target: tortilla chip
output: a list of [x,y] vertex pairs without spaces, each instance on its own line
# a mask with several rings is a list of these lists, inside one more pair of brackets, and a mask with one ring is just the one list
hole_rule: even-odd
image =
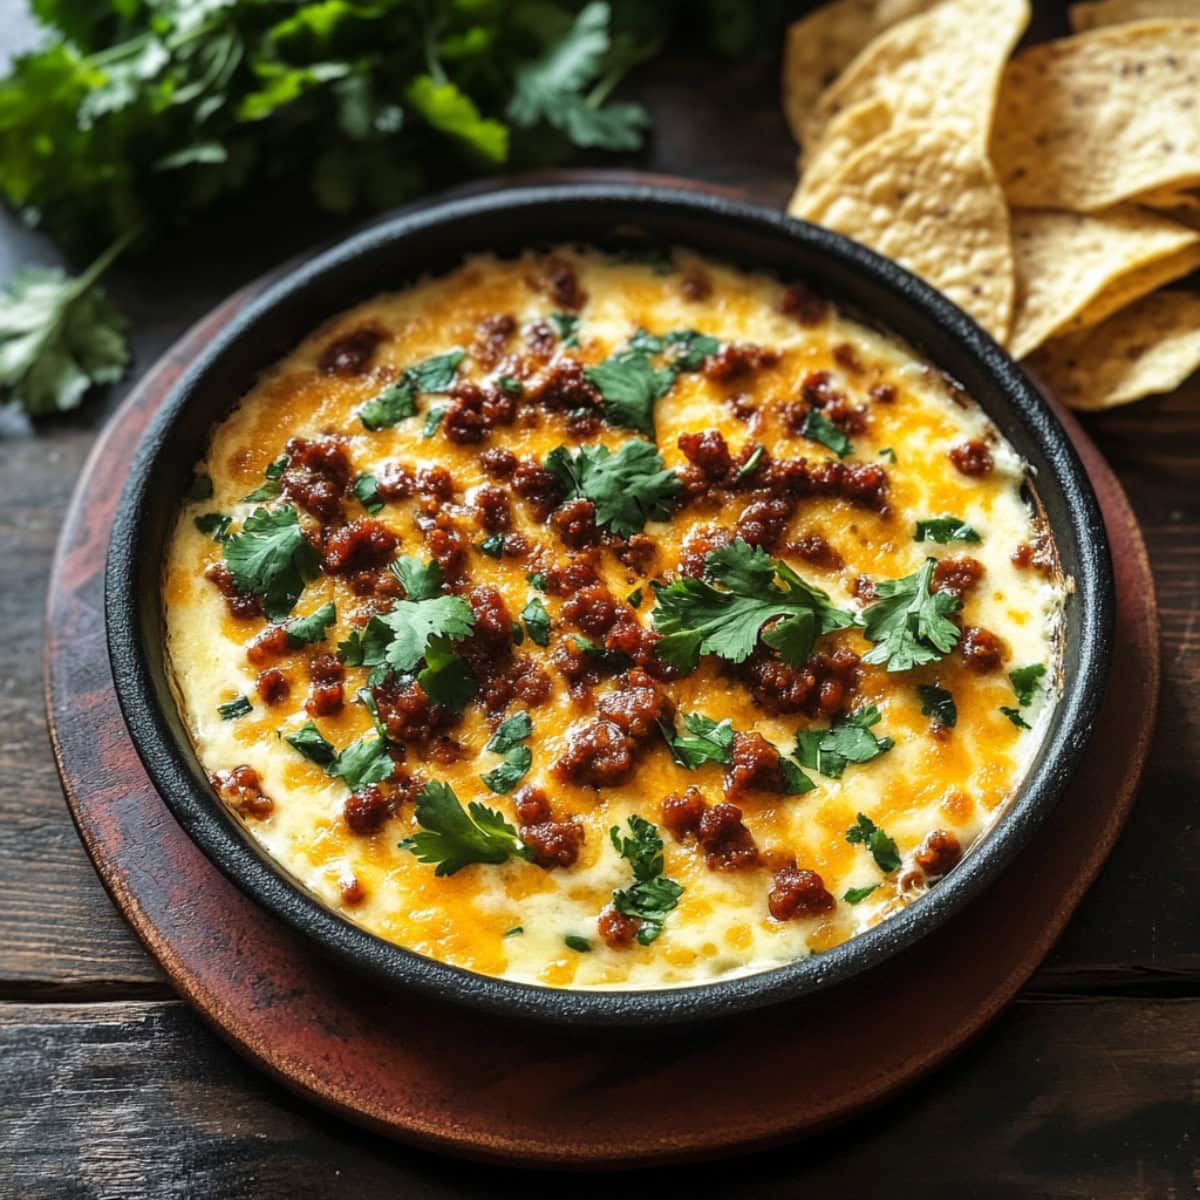
[[1015,274],[1009,235],[1008,210],[992,169],[972,139],[947,129],[928,126],[909,126],[889,132],[861,149],[811,195],[795,198],[788,211],[862,242],[903,265],[946,294],[1001,342],[1008,333],[1015,288]]
[[1077,32],[1084,32],[1104,26],[1156,18],[1195,18],[1198,10],[1197,0],[1093,0],[1093,2],[1073,4],[1069,10],[1072,29]]
[[1005,71],[991,144],[992,159],[1010,202],[1023,207],[1093,211],[1164,188],[1181,189],[1200,185],[1200,21],[1163,20],[1115,26],[1034,47],[1015,58]]
[[802,142],[805,124],[820,94],[855,57],[876,36],[899,21],[931,8],[938,0],[833,0],[793,23],[788,29],[783,59],[782,86],[784,112],[796,140]]
[[894,118],[892,107],[886,100],[878,97],[857,105],[841,113],[830,122],[820,141],[806,158],[797,198],[814,191],[846,161],[863,146],[891,129]]
[[1152,208],[1166,210],[1187,209],[1200,211],[1200,193],[1183,189],[1164,188],[1138,195],[1138,204]]
[[1011,214],[1011,231],[1017,281],[1016,304],[1008,347],[1015,357],[1024,357],[1055,334],[1097,322],[1156,287],[1188,273],[1196,263],[1200,239],[1195,232],[1148,211],[1128,206],[1100,214],[1083,214],[1044,210],[1016,209]]
[[1101,410],[1174,389],[1200,367],[1200,294],[1166,290],[1146,297],[1100,324],[1069,336],[1053,339],[1032,356],[1026,364],[1054,395],[1075,409]]
[[974,140],[981,151],[986,147],[1004,65],[1030,18],[1029,0],[946,0],[928,12],[905,20],[875,39],[822,95],[804,125],[804,145],[815,145],[835,116],[879,96],[893,106],[896,126],[913,123],[954,126]]

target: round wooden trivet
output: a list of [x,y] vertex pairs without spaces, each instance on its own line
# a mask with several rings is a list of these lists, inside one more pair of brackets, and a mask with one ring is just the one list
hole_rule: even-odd
[[692,1158],[767,1144],[815,1131],[879,1101],[948,1058],[1011,1001],[1052,946],[1110,851],[1132,804],[1150,741],[1158,695],[1159,651],[1153,582],[1143,541],[1119,484],[1074,420],[1063,417],[1100,497],[1116,561],[1117,619],[1109,697],[1080,774],[1033,843],[987,893],[933,936],[856,984],[711,1031],[617,1040],[531,1030],[402,994],[384,993],[328,961],[229,883],[182,831],[148,781],[127,733],[114,694],[102,627],[104,562],[111,517],[140,433],[185,366],[262,284],[234,296],[186,335],[145,377],[114,417],[90,457],[65,520],[51,579],[46,642],[47,705],[54,748],[67,800],[88,852],[114,901],[186,1000],[236,1049],[291,1089],[348,1118],[398,1138],[473,1157],[541,1165],[609,1167]]

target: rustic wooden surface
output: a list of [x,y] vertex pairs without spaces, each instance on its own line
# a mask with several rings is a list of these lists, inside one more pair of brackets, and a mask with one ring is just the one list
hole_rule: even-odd
[[[1200,1192],[1200,665],[1200,379],[1174,394],[1084,422],[1126,487],[1149,544],[1162,614],[1164,684],[1158,733],[1139,802],[1114,855],[1052,956],[1011,1011],[964,1055],[880,1112],[816,1143],[682,1174],[695,1188],[749,1195],[992,1197],[1185,1197]],[[373,1194],[440,1197],[548,1190],[555,1182],[516,1172],[465,1165],[390,1144],[317,1113],[246,1067],[181,1005],[110,906],[68,820],[50,754],[42,714],[39,653],[45,587],[58,524],[88,447],[121,395],[119,391],[31,432],[19,418],[0,417],[0,625],[18,650],[0,681],[0,1197],[298,1197]],[[644,70],[636,88],[655,113],[656,142],[639,164],[745,188],[764,203],[781,203],[788,193],[793,150],[776,111],[771,63],[715,70],[678,57]],[[123,266],[111,288],[135,321],[137,361],[145,364],[230,290],[337,229],[304,215],[280,222],[265,203],[260,215],[242,208],[236,236],[228,218],[186,235],[151,262]],[[50,247],[7,220],[0,229],[0,278],[18,261],[54,259]],[[6,42],[24,33],[6,2],[1,36]],[[663,1188],[664,1177],[652,1174],[625,1182],[640,1190]],[[582,1194],[597,1193],[604,1182],[577,1178],[569,1185]],[[797,1088],[820,1087],[818,1079],[796,1079]]]

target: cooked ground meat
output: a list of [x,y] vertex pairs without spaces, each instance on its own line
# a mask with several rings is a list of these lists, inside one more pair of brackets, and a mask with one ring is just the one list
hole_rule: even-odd
[[525,825],[541,823],[552,819],[552,811],[548,797],[544,789],[533,785],[524,785],[513,794],[512,799],[519,824]]
[[287,465],[280,479],[281,491],[325,523],[341,519],[341,498],[346,493],[352,474],[352,465],[341,438],[331,436],[311,440],[292,438],[286,445]]
[[853,374],[861,374],[865,368],[854,345],[850,343],[840,343],[832,348],[832,356],[835,362],[845,370]]
[[653,734],[659,721],[671,721],[674,716],[674,705],[646,672],[638,668],[631,668],[617,682],[617,688],[601,697],[596,704],[601,717],[611,722],[635,741],[641,741]]
[[697,841],[705,852],[707,866],[713,870],[736,870],[751,867],[758,863],[759,855],[754,839],[742,821],[742,811],[733,803],[719,803],[710,807],[702,814],[697,831]]
[[399,744],[414,742],[427,742],[455,719],[445,708],[431,705],[428,697],[417,681],[392,677],[370,689],[382,724],[390,740]]
[[562,617],[586,634],[597,637],[607,633],[617,619],[618,603],[605,585],[598,583],[589,583],[570,594],[562,609]]
[[794,555],[811,564],[832,570],[840,570],[844,564],[841,556],[820,533],[808,533],[795,540],[787,542],[785,552]]
[[387,501],[393,501],[406,499],[413,495],[416,489],[415,475],[412,468],[393,460],[389,460],[380,465],[374,472],[378,491],[381,498]]
[[526,385],[523,399],[552,412],[573,412],[580,409],[592,409],[599,410],[601,402],[600,393],[587,378],[583,364],[575,359],[560,359],[540,376]]
[[536,281],[537,290],[544,291],[557,306],[566,310],[576,311],[582,308],[587,299],[587,294],[581,289],[576,272],[572,264],[556,256],[547,256],[540,265],[540,273]]
[[1005,652],[1003,643],[996,635],[981,627],[969,626],[964,628],[959,644],[960,652],[965,662],[973,671],[982,674],[997,670],[1003,661]]
[[260,781],[256,771],[248,765],[241,765],[228,770],[217,771],[210,776],[210,782],[228,805],[244,816],[265,819],[271,815],[274,806],[272,800],[262,793]]
[[699,789],[689,785],[683,793],[672,793],[663,799],[661,810],[661,822],[676,840],[682,840],[690,834],[696,834],[709,803]]
[[246,647],[246,656],[251,665],[264,666],[290,650],[286,628],[282,623],[265,627]]
[[352,832],[361,836],[367,836],[376,832],[393,813],[392,799],[380,784],[370,784],[351,794],[345,801],[343,811],[345,821]]
[[339,337],[325,347],[318,360],[318,369],[324,373],[351,376],[364,373],[369,365],[377,347],[389,335],[381,328],[369,325],[361,327]]
[[777,351],[750,343],[738,344],[730,343],[721,346],[719,350],[705,358],[702,369],[705,377],[711,381],[724,383],[744,376],[757,370],[774,366],[779,362],[780,356]]
[[749,791],[760,791],[783,793],[786,783],[778,750],[759,733],[751,731],[735,733],[731,749],[731,760],[725,774],[724,785],[726,798],[732,802],[740,799]]
[[389,528],[373,518],[362,518],[335,530],[326,538],[322,563],[325,571],[332,575],[353,575],[380,569],[390,562],[400,541]]
[[743,509],[737,520],[735,535],[753,546],[759,546],[769,552],[774,551],[783,537],[794,508],[790,500],[779,497],[753,500]]
[[506,479],[511,477],[518,463],[517,456],[507,449],[496,447],[484,451],[480,456],[480,464],[485,473],[496,479]]
[[861,669],[858,655],[848,650],[814,654],[803,667],[790,667],[774,653],[760,647],[736,672],[750,684],[753,699],[770,713],[785,714],[802,712],[812,716],[831,716],[846,713],[857,688]]
[[490,533],[505,532],[510,531],[512,524],[512,515],[510,501],[507,493],[503,488],[493,485],[483,485],[475,492],[473,504],[482,527]]
[[442,425],[446,438],[458,444],[475,444],[485,439],[494,427],[512,424],[516,413],[516,401],[508,392],[498,387],[485,387],[469,382],[456,384],[449,394],[452,402],[446,409]]
[[546,869],[574,866],[585,835],[583,827],[574,821],[557,821],[549,820],[529,825],[522,825],[519,830],[519,837],[532,852],[534,863]]
[[471,352],[472,358],[487,370],[493,369],[502,358],[507,341],[516,330],[517,322],[511,314],[497,313],[484,318],[475,326],[475,334]]
[[536,463],[524,461],[518,463],[512,473],[512,487],[515,493],[529,503],[533,515],[537,521],[544,523],[561,499],[561,487],[555,475]]
[[598,932],[607,945],[615,949],[627,947],[633,943],[642,923],[641,918],[620,913],[611,903],[603,909],[598,918]]
[[732,457],[724,438],[718,430],[710,429],[700,432],[682,434],[678,439],[678,446],[691,463],[697,467],[705,480],[714,481],[725,479],[732,467]]
[[698,270],[693,270],[684,275],[680,282],[680,295],[689,302],[698,302],[708,298],[712,291],[712,285],[708,275]]
[[455,480],[448,468],[440,465],[422,466],[416,473],[415,484],[417,491],[423,495],[442,500],[451,500],[456,490]]
[[572,730],[568,736],[568,745],[565,754],[554,764],[553,771],[558,778],[582,785],[599,787],[616,785],[625,781],[631,773],[634,763],[634,742],[617,724],[607,720],[595,720]]
[[513,621],[503,597],[496,589],[484,585],[473,589],[467,598],[475,618],[473,640],[493,649],[510,649],[512,644]]
[[257,680],[256,687],[258,694],[265,704],[272,706],[281,702],[288,697],[290,689],[289,681],[284,672],[276,668],[271,668],[260,673]]
[[961,599],[976,588],[984,573],[984,565],[972,557],[964,555],[941,559],[934,569],[931,586],[933,591],[942,591],[952,594]]
[[223,561],[216,561],[206,568],[204,574],[218,589],[225,599],[228,610],[233,617],[239,620],[249,620],[262,615],[262,603],[259,597],[239,590],[234,583],[231,572]]
[[595,506],[592,501],[581,497],[564,503],[554,510],[549,520],[564,545],[576,549],[594,544],[598,539],[599,531],[595,521]]
[[993,470],[994,462],[988,446],[983,440],[977,439],[952,446],[947,455],[955,467],[963,474],[970,477],[978,477],[987,475]]
[[868,391],[868,396],[874,401],[885,404],[890,404],[894,402],[898,394],[895,386],[889,383],[883,383],[872,386]]
[[771,916],[781,921],[797,917],[811,917],[832,911],[836,904],[834,897],[825,887],[821,876],[811,870],[790,865],[776,872],[773,879],[773,886],[768,897],[768,905]]
[[786,315],[792,316],[801,326],[811,327],[823,322],[829,310],[829,303],[800,282],[792,285],[785,291],[780,304],[780,311]]
[[944,876],[959,862],[962,856],[962,849],[959,841],[954,834],[940,829],[931,832],[925,839],[914,855],[914,861],[927,876],[937,878]]

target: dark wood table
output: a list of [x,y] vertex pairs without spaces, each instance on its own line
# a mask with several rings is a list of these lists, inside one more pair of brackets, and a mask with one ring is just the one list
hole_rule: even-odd
[[[1148,540],[1161,608],[1165,678],[1159,729],[1141,796],[1121,842],[1063,939],[1015,1005],[965,1054],[880,1110],[816,1142],[671,1174],[705,1194],[966,1197],[1184,1197],[1200,1191],[1200,454],[1200,378],[1171,395],[1085,421],[1127,489]],[[29,428],[21,418],[0,415],[0,628],[16,652],[0,673],[0,1197],[157,1197],[462,1196],[563,1186],[544,1176],[452,1161],[384,1141],[309,1107],[245,1065],[180,1002],[118,916],[94,874],[67,814],[49,749],[42,703],[40,650],[45,591],[58,526],[79,469],[124,388],[90,399],[80,413]],[[713,66],[681,55],[644,68],[633,86],[655,115],[655,144],[634,164],[738,187],[765,203],[783,204],[790,190],[794,149],[777,110],[774,63]],[[119,267],[110,289],[133,318],[138,366],[146,366],[188,325],[237,286],[340,229],[320,217],[280,217],[265,196],[178,238],[152,259]],[[53,261],[50,246],[6,218],[0,226],[0,278],[26,260]],[[8,49],[30,35],[20,3],[0,4]],[[613,1182],[579,1176],[567,1184],[578,1196],[597,1194]],[[664,1187],[664,1171],[622,1181],[640,1192]],[[821,1087],[820,1079],[796,1079],[797,1088]]]

